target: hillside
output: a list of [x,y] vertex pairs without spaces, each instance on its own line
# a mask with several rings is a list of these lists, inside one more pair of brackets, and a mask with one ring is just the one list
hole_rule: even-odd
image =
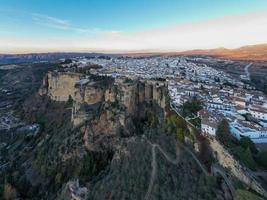
[[[28,123],[37,123],[41,126],[39,132],[32,134],[26,133],[22,134],[16,127],[12,128],[13,133],[0,148],[2,153],[0,175],[5,178],[0,180],[0,196],[4,195],[5,199],[94,199],[215,199],[231,199],[230,192],[212,177],[206,176],[201,169],[188,153],[176,143],[174,130],[179,127],[185,134],[189,133],[183,121],[165,114],[165,86],[159,82],[124,80],[91,76],[88,82],[83,81],[76,85],[74,81],[81,74],[65,73],[50,73],[45,77],[39,93],[28,97],[18,105],[17,114]],[[70,84],[64,90],[67,80]],[[75,95],[65,101],[70,95]]]

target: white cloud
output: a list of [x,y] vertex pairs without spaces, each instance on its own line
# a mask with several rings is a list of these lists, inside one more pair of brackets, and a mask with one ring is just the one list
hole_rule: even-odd
[[93,48],[98,48],[107,50],[111,49],[120,50],[146,50],[175,51],[193,49],[201,48],[202,49],[222,47],[230,48],[234,48],[250,44],[267,43],[267,12],[262,12],[258,13],[255,13],[237,16],[233,16],[201,22],[183,24],[175,26],[142,32],[131,34],[118,34],[103,38],[100,40],[93,40],[87,45]]
[[51,25],[55,28],[65,29],[67,31],[76,31],[80,33],[87,33],[97,36],[93,38],[86,34],[83,38],[79,35],[75,38],[60,38],[50,39],[42,38],[34,40],[30,38],[20,38],[0,39],[0,51],[19,51],[20,49],[24,51],[110,51],[116,52],[133,51],[139,51],[143,50],[150,51],[176,51],[202,48],[200,49],[223,47],[230,48],[234,48],[250,44],[267,43],[267,11],[264,12],[252,13],[244,15],[232,16],[206,21],[192,23],[182,24],[175,26],[142,32],[130,33],[126,33],[115,31],[104,31],[96,28],[90,29],[82,28],[73,26],[69,21],[48,17],[44,17],[47,23]]
[[31,13],[33,21],[40,25],[45,26],[52,28],[60,29],[68,31],[73,31],[78,33],[94,35],[97,35],[109,33],[113,33],[115,31],[110,31],[102,30],[98,28],[86,28],[73,25],[70,21],[54,17],[37,13]]
[[49,16],[37,13],[32,13],[32,19],[37,23],[41,25],[50,26],[48,27],[63,29],[69,29],[71,26],[69,22],[69,21],[61,19],[54,17]]

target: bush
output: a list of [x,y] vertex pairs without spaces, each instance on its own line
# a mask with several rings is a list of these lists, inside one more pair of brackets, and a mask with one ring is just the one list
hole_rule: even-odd
[[175,114],[173,114],[167,118],[165,128],[167,129],[166,131],[171,134],[175,134],[176,138],[181,141],[184,141],[184,137],[188,130],[187,129],[187,125],[185,121],[183,119],[179,117]]
[[234,199],[235,200],[263,200],[263,198],[259,197],[259,196],[252,193],[248,191],[244,190],[242,190],[238,189],[236,193],[236,195]]
[[11,200],[16,199],[17,195],[16,193],[16,189],[12,187],[12,185],[8,183],[6,183],[4,187],[4,199],[7,200]]

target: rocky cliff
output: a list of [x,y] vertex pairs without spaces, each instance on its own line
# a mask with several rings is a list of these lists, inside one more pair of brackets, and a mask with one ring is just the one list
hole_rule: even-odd
[[89,118],[92,110],[100,104],[105,105],[110,105],[114,108],[119,105],[118,111],[120,111],[121,116],[119,120],[123,126],[125,123],[125,117],[137,113],[139,105],[144,103],[148,104],[155,103],[164,109],[165,107],[165,99],[166,87],[165,83],[161,81],[145,80],[132,80],[125,78],[119,78],[115,79],[107,77],[96,76],[88,77],[84,77],[80,74],[76,73],[62,72],[49,72],[43,81],[43,85],[39,91],[39,95],[46,95],[54,101],[68,101],[70,97],[74,100],[73,106],[72,119],[74,125],[79,125]]
[[75,89],[74,87],[76,82],[80,80],[81,76],[81,74],[68,72],[48,72],[46,76],[45,76],[43,80],[43,84],[39,91],[40,96],[41,95],[45,95],[49,96],[52,100],[59,101],[67,101],[69,98],[69,96],[73,97],[74,95]]
[[32,96],[22,103],[20,112],[23,117],[31,122],[40,124],[40,132],[33,136],[25,135],[15,139],[11,147],[6,150],[8,167],[4,171],[0,171],[0,175],[6,178],[2,182],[8,190],[4,191],[4,195],[10,195],[9,191],[13,191],[19,199],[152,199],[224,199],[224,192],[212,177],[206,177],[190,155],[177,145],[173,130],[170,116],[165,115],[165,98],[166,88],[164,82],[148,80],[133,80],[122,78],[115,79],[101,76],[87,76],[75,73],[50,72],[45,77],[39,94]]
[[62,102],[71,101],[72,105],[71,107],[72,111],[71,121],[75,127],[79,126],[83,126],[84,132],[84,143],[88,150],[101,150],[100,146],[109,146],[106,148],[111,148],[112,140],[109,138],[118,138],[118,136],[130,136],[138,134],[138,130],[141,123],[146,120],[152,109],[157,110],[158,117],[164,118],[165,96],[167,88],[164,82],[151,80],[133,80],[126,78],[115,78],[94,75],[88,76],[83,76],[77,73],[61,72],[50,72],[44,79],[43,84],[39,92],[40,95],[47,96],[52,100]]

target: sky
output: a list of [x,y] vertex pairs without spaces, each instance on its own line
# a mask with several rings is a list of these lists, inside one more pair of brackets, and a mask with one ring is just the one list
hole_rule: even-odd
[[224,47],[229,48],[235,48],[246,45],[267,43],[267,0],[261,0],[141,0],[0,0],[0,53],[16,53],[69,51],[104,52],[136,52],[181,51],[195,49],[204,49]]

